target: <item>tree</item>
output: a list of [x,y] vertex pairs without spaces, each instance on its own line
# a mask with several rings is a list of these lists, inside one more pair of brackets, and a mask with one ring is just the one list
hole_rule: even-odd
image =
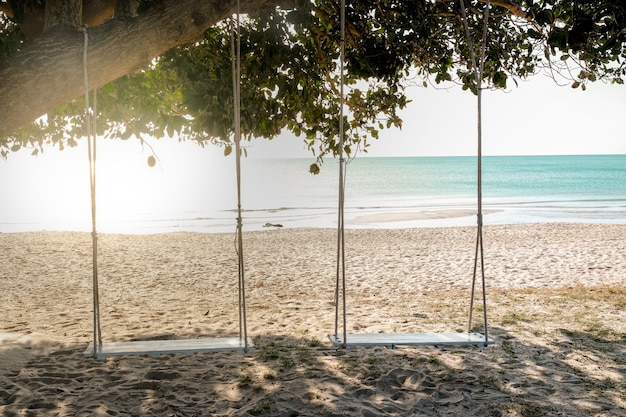
[[[228,149],[232,130],[231,31],[229,19],[236,10],[235,0],[90,0],[0,0],[0,117],[0,152],[5,158],[12,149],[29,148],[36,154],[47,144],[71,147],[83,133],[83,52],[86,44],[89,88],[97,90],[99,133],[112,137],[177,136],[182,139],[221,143]],[[240,0],[241,11],[246,14],[241,27],[242,74],[242,128],[245,136],[271,138],[286,129],[304,137],[318,157],[337,152],[338,107],[339,3],[329,0]],[[375,138],[381,128],[402,125],[396,111],[406,105],[405,86],[453,81],[472,92],[476,90],[468,58],[468,43],[463,32],[460,6],[458,0],[361,0],[347,2],[346,102],[347,152],[366,147],[368,138]],[[521,0],[492,0],[484,76],[491,88],[504,88],[510,79],[524,78],[546,69],[570,78],[572,87],[585,88],[589,81],[604,80],[622,84],[626,75],[626,6],[622,0]],[[476,48],[480,41],[486,0],[468,2],[469,21]]]

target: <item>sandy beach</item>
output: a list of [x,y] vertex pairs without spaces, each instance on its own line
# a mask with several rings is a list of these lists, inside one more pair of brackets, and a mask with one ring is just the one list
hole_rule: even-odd
[[[99,361],[82,355],[92,337],[92,290],[91,237],[89,233],[49,232],[0,234],[0,307],[0,415],[7,416],[605,416],[626,416],[626,225],[539,224],[484,227],[484,239],[490,336],[497,344],[485,348],[385,347],[335,349],[326,337],[334,328],[336,231],[324,229],[277,229],[244,233],[248,333],[256,347],[248,353],[203,353],[194,355],[126,356]],[[176,233],[155,235],[99,235],[100,301],[104,341],[159,338],[174,339],[237,335],[238,326],[235,234]],[[353,333],[466,331],[475,244],[475,228],[347,230],[348,328]],[[483,331],[481,310],[475,309],[474,331]]]

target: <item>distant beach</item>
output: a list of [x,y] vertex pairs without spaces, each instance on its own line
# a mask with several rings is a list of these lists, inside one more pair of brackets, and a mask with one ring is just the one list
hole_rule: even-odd
[[[3,284],[0,301],[0,414],[7,416],[29,415],[50,416],[136,415],[141,416],[389,416],[445,415],[518,417],[564,415],[576,417],[622,416],[626,407],[623,350],[626,339],[626,225],[545,223],[516,225],[487,225],[484,231],[489,333],[497,343],[486,348],[357,348],[346,350],[333,348],[326,336],[333,331],[336,230],[319,228],[276,228],[244,233],[244,249],[247,283],[248,331],[256,347],[247,354],[219,353],[111,358],[102,362],[82,357],[92,337],[91,235],[80,232],[0,233],[0,279]],[[237,334],[237,260],[233,233],[184,233],[143,235],[100,234],[99,241],[100,294],[104,341],[158,338],[194,338]],[[476,234],[474,227],[359,229],[346,231],[349,331],[358,333],[467,331],[468,307]],[[483,331],[481,314],[476,315],[472,330]]]

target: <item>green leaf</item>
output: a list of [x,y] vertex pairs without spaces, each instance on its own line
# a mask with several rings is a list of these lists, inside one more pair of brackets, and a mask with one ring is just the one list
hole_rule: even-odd
[[124,140],[128,140],[131,136],[131,131],[128,127],[124,132],[120,133],[120,139]]
[[314,175],[316,175],[320,173],[320,168],[318,164],[316,163],[312,163],[309,168],[309,172]]

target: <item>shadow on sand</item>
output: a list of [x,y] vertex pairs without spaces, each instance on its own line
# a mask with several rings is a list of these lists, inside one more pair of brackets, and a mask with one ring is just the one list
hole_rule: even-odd
[[[4,416],[370,416],[623,416],[626,387],[626,350],[624,340],[607,339],[587,332],[562,331],[548,347],[518,340],[515,335],[494,327],[491,334],[498,344],[484,349],[464,348],[442,351],[433,347],[396,349],[372,348],[336,349],[317,340],[288,337],[259,336],[254,339],[256,348],[245,355],[233,353],[208,353],[189,356],[179,355],[120,357],[101,361],[83,358],[84,345],[65,347],[51,343],[27,347],[35,353],[17,368],[1,376],[0,413]],[[6,357],[17,356],[24,346],[14,345],[15,353],[4,348]]]

